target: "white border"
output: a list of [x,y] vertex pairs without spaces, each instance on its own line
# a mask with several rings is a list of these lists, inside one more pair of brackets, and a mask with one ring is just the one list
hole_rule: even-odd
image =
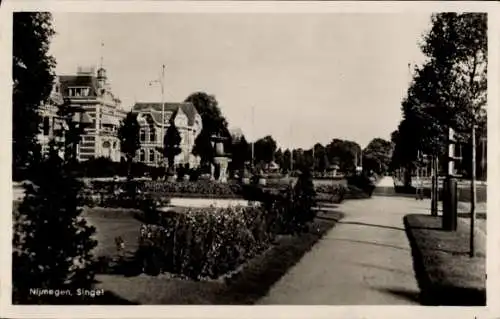
[[[500,4],[493,2],[390,2],[386,1],[370,2],[323,2],[215,1],[44,1],[4,0],[0,8],[0,101],[2,108],[0,128],[3,144],[0,160],[2,207],[0,224],[3,228],[0,234],[1,242],[2,264],[0,316],[6,318],[152,318],[160,317],[177,318],[328,318],[336,317],[343,318],[423,318],[428,317],[473,318],[499,318],[500,314],[494,300],[500,300],[498,288],[500,268],[498,253],[500,246],[498,227],[500,222],[498,213],[500,209],[499,193],[500,171],[497,166],[500,161],[498,130],[500,119],[498,104],[499,72],[500,27],[498,9]],[[444,11],[479,12],[488,12],[489,61],[488,116],[488,244],[487,267],[488,276],[487,287],[488,307],[356,306],[157,306],[10,306],[11,253],[11,202],[12,194],[10,165],[11,161],[11,93],[12,11],[115,12],[228,13],[345,13],[349,12],[370,13],[395,12],[424,12],[428,13]]]

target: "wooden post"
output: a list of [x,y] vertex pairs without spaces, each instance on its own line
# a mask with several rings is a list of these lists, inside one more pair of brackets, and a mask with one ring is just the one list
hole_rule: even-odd
[[476,139],[475,132],[476,128],[474,124],[472,127],[471,141],[472,143],[472,150],[471,185],[471,198],[470,219],[471,217],[470,224],[470,256],[471,258],[475,256],[475,248],[474,237],[475,221],[476,217],[475,215],[476,193],[476,182],[475,184],[476,176],[476,143],[475,139]]
[[436,169],[435,171],[436,163],[436,158],[433,154],[431,160],[431,215],[433,216],[437,216],[437,201],[436,194],[437,182]]

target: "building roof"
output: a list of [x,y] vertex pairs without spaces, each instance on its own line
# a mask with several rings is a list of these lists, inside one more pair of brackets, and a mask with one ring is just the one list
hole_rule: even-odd
[[90,89],[89,96],[96,97],[98,91],[97,78],[92,75],[64,75],[59,76],[60,88],[63,95],[66,95],[68,87],[89,87]]
[[[196,109],[193,104],[188,102],[178,103],[166,102],[168,103],[164,103],[164,107],[166,119],[169,119],[169,115],[175,116],[180,108],[186,115],[188,119],[188,125],[191,126],[194,124],[196,116],[198,113]],[[151,112],[153,117],[156,122],[161,123],[161,118],[162,104],[154,102],[155,103],[147,103],[139,102],[132,107],[132,111],[137,112]]]

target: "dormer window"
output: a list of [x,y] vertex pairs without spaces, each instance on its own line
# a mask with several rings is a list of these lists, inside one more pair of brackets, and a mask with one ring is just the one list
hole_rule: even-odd
[[68,95],[74,97],[76,97],[89,96],[90,90],[90,88],[86,87],[74,87],[68,89]]

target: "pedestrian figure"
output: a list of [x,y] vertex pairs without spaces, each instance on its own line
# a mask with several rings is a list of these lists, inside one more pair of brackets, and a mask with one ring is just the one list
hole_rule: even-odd
[[416,187],[416,200],[423,200],[423,178],[420,177],[419,172],[417,167]]

